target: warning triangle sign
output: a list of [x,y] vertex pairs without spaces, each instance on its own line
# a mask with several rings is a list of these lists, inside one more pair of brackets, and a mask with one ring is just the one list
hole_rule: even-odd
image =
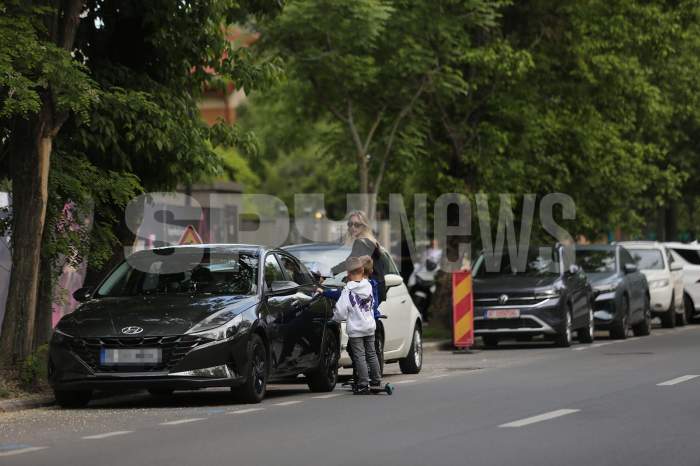
[[180,246],[181,245],[202,244],[203,242],[196,230],[192,225],[188,225],[185,229],[179,241]]

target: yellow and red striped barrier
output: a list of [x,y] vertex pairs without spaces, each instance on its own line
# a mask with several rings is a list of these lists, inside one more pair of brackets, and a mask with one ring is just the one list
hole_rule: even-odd
[[468,348],[472,346],[474,342],[473,309],[472,276],[470,271],[461,271],[452,273],[452,291],[453,313],[453,343],[456,348]]

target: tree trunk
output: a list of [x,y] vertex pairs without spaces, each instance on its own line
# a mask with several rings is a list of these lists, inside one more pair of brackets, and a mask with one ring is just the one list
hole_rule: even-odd
[[37,311],[33,346],[33,350],[48,342],[50,338],[52,330],[52,320],[54,296],[54,283],[51,259],[47,258],[42,255],[40,262],[40,270]]
[[14,146],[11,153],[12,195],[12,266],[6,311],[3,323],[0,342],[0,365],[13,365],[22,360],[31,352],[34,336],[40,265],[40,255],[48,195],[48,179],[52,141],[47,128],[51,120],[49,111],[43,110],[34,119],[18,121],[13,136]]

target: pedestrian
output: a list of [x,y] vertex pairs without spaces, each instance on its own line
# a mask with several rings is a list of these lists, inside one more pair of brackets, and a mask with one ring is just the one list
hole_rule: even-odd
[[[347,230],[345,244],[353,246],[348,257],[353,257],[370,256],[374,263],[372,277],[377,283],[379,294],[379,302],[386,300],[386,288],[384,279],[385,271],[384,262],[382,259],[382,247],[374,236],[370,227],[367,215],[362,211],[357,210],[348,213]],[[342,262],[331,268],[333,275],[340,273],[344,267],[344,263]]]
[[370,386],[381,386],[381,376],[378,358],[375,349],[375,337],[376,323],[374,317],[374,310],[372,286],[365,276],[365,269],[363,260],[359,257],[350,256],[345,262],[348,280],[334,309],[333,319],[337,321],[346,321],[346,330],[349,339],[348,344],[356,375],[354,393],[359,395],[370,394]]

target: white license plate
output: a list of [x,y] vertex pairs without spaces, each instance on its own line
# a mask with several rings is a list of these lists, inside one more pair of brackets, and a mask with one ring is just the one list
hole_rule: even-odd
[[102,365],[152,365],[162,363],[162,352],[160,348],[125,349],[106,349],[102,348],[100,355],[100,361]]
[[520,316],[520,309],[491,309],[486,311],[486,319],[498,319],[519,318]]

